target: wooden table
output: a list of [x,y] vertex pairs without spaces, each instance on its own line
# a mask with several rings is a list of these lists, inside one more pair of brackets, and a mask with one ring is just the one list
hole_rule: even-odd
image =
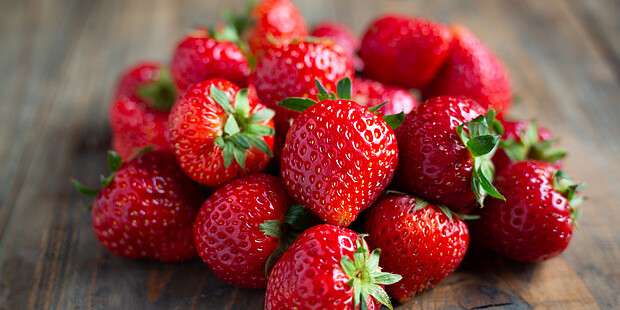
[[[265,291],[238,289],[218,280],[199,259],[177,264],[125,260],[109,253],[95,240],[84,199],[69,186],[72,176],[94,186],[100,174],[106,173],[105,152],[110,146],[107,112],[115,80],[124,67],[142,58],[167,60],[179,37],[192,26],[220,21],[219,12],[225,5],[241,8],[243,0],[183,1],[3,0],[0,9],[0,309],[144,309],[261,309]],[[571,152],[566,162],[566,172],[589,185],[580,225],[569,248],[562,256],[539,264],[519,264],[473,249],[458,271],[402,308],[475,309],[497,307],[512,309],[531,308],[620,309],[620,50],[620,2],[611,0],[565,1],[555,0],[501,1],[363,1],[295,1],[311,24],[322,18],[339,18],[360,33],[371,19],[383,12],[402,12],[468,26],[503,59],[511,71],[519,101],[512,116],[537,119],[558,135]]]

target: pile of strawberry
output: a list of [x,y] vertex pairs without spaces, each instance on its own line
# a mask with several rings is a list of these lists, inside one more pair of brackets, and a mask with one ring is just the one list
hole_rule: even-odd
[[[332,22],[321,23],[309,34],[302,16],[289,0],[263,0],[240,16],[230,16],[231,24],[195,29],[179,41],[169,66],[156,62],[142,62],[128,69],[120,79],[110,111],[114,150],[109,153],[111,176],[102,178],[103,189],[91,190],[74,181],[80,191],[96,197],[92,206],[92,222],[97,239],[110,251],[123,257],[175,261],[187,260],[199,255],[219,278],[231,284],[248,288],[266,288],[265,309],[377,309],[383,304],[391,309],[390,296],[403,303],[442,280],[459,266],[471,242],[518,261],[535,262],[561,254],[570,241],[581,197],[575,194],[580,187],[559,170],[565,153],[550,132],[530,121],[506,121],[513,94],[508,72],[495,55],[464,26],[448,26],[420,18],[392,15],[380,17],[368,27],[360,43],[346,26]],[[426,101],[420,104],[410,90],[418,89]]]

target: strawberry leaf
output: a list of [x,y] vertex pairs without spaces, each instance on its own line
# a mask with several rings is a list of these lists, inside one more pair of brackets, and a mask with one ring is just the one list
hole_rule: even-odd
[[271,236],[278,238],[280,238],[282,233],[281,224],[278,220],[266,220],[263,224],[259,224],[259,228],[261,232],[262,231],[264,235]]
[[162,67],[159,71],[159,78],[151,83],[137,88],[138,97],[147,102],[151,108],[162,111],[169,111],[177,98],[177,92],[176,87],[168,69]]
[[122,164],[122,159],[120,155],[114,151],[109,150],[111,151],[108,151],[108,160],[109,168],[112,173],[116,172],[120,167]]
[[467,142],[467,146],[470,151],[474,157],[485,155],[491,152],[497,145],[499,140],[499,136],[495,135],[480,135],[482,136],[477,136]]
[[230,100],[226,93],[212,84],[210,88],[210,94],[226,113],[230,114],[234,114],[234,112],[235,112],[233,108]]
[[298,112],[302,112],[313,105],[317,103],[317,102],[311,99],[305,98],[290,97],[284,99],[278,103],[278,105],[288,109],[293,110]]
[[[392,306],[388,295],[383,288],[382,288],[378,285],[374,284],[367,287],[369,287],[368,293],[376,300],[387,307],[391,310],[393,310],[393,306]],[[366,304],[365,302],[361,304]]]
[[228,168],[232,162],[233,156],[233,151],[234,145],[232,141],[226,139],[225,143],[223,155],[224,164],[225,168]]
[[248,121],[250,123],[257,123],[262,122],[266,120],[272,119],[275,115],[275,111],[271,109],[265,108],[260,110],[259,110],[249,116]]
[[92,189],[85,186],[81,183],[75,179],[71,179],[71,182],[76,190],[80,193],[87,196],[92,197],[99,195],[100,189]]
[[233,154],[235,159],[239,165],[241,167],[245,170],[247,170],[247,168],[245,166],[246,154],[246,150],[237,146],[233,146]]
[[389,103],[389,100],[378,105],[374,106],[368,108],[369,111],[374,113],[379,115],[378,110],[384,106],[388,103]]
[[323,101],[324,100],[329,99],[330,95],[326,88],[324,87],[318,78],[315,78],[315,84],[318,91],[317,98],[318,96],[319,101]]
[[248,133],[242,133],[247,139],[251,145],[255,147],[262,152],[266,154],[270,157],[274,156],[272,151],[269,147],[266,142],[265,142],[260,138],[257,135]]
[[342,79],[337,83],[337,94],[340,99],[349,100],[351,100],[351,82],[350,78],[346,77]]
[[234,135],[240,132],[240,128],[234,116],[232,115],[230,115],[227,120],[224,128],[224,132],[230,136]]
[[237,94],[235,100],[235,111],[236,116],[241,117],[245,119],[249,116],[250,106],[249,108],[248,94],[248,90],[247,88],[245,89],[241,89]]
[[237,133],[230,137],[233,142],[234,142],[236,146],[244,150],[245,150],[249,149],[251,145],[250,144],[249,140],[246,137],[239,133]]
[[382,117],[385,122],[386,122],[388,126],[394,130],[400,126],[403,122],[405,117],[405,114],[402,110],[400,113],[391,115],[387,115]]
[[246,131],[252,134],[254,134],[258,136],[272,136],[276,133],[275,132],[274,128],[265,125],[253,123],[247,126],[247,130]]
[[481,167],[477,172],[477,177],[479,178],[482,189],[489,195],[495,198],[503,200],[507,199],[497,191],[497,190],[492,184],[484,173],[483,172]]

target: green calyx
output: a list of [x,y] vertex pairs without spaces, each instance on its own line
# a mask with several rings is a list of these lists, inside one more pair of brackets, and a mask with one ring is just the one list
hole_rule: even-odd
[[216,137],[214,143],[222,149],[223,158],[225,167],[228,168],[234,159],[245,170],[246,152],[253,147],[257,149],[273,158],[273,152],[261,137],[272,136],[276,133],[273,128],[259,123],[271,119],[276,114],[273,110],[265,108],[250,114],[250,109],[248,97],[248,89],[243,89],[239,91],[234,99],[235,107],[233,108],[231,101],[225,93],[214,85],[211,85],[210,94],[220,106],[228,115],[222,133]]
[[586,197],[576,195],[586,187],[585,183],[575,183],[570,177],[560,170],[556,170],[553,174],[553,181],[554,189],[559,193],[566,198],[570,207],[570,215],[575,227],[579,228],[577,220],[580,215],[580,210],[579,206],[585,201]]
[[[284,99],[277,104],[283,107],[298,112],[302,112],[308,108],[319,102],[326,100],[335,100],[339,99],[346,100],[351,100],[352,92],[351,78],[345,77],[337,83],[337,93],[329,92],[322,84],[318,78],[315,78],[315,82],[318,92],[317,96],[318,101],[308,98],[290,97]],[[405,112],[401,112],[393,115],[387,115],[382,117],[384,120],[393,130],[400,126],[404,120],[405,116]],[[387,102],[380,104],[380,105],[368,108],[369,111],[377,114],[377,110],[384,106]]]
[[[445,214],[451,222],[455,218],[462,220],[473,220],[481,218],[477,215],[472,215],[462,214],[455,212],[446,206],[444,205],[437,205],[441,212]],[[415,202],[411,201],[415,204],[412,210],[411,208],[411,212],[416,212],[431,205],[425,200],[418,198],[414,198]]]
[[537,124],[532,120],[525,129],[519,133],[519,140],[509,139],[500,141],[500,147],[503,148],[508,157],[515,162],[531,159],[540,160],[550,162],[555,162],[565,157],[567,153],[566,149],[551,146],[559,140],[555,139],[541,141],[539,138]]
[[284,218],[284,224],[277,220],[268,220],[259,225],[259,229],[266,235],[275,237],[281,240],[278,246],[270,256],[265,265],[265,276],[268,277],[268,272],[278,260],[284,252],[303,231],[311,227],[313,223],[310,215],[304,206],[295,204],[290,206]]
[[236,13],[229,9],[225,9],[222,14],[227,22],[231,24],[239,35],[243,34],[248,30],[256,23],[255,19],[251,17],[251,13],[257,5],[258,1],[256,0],[247,1],[246,6],[240,13]]
[[177,90],[173,80],[169,71],[167,68],[161,68],[158,79],[147,85],[138,88],[137,93],[140,98],[148,103],[151,108],[162,111],[168,112],[177,99]]
[[376,300],[390,309],[394,310],[386,291],[379,285],[388,285],[393,284],[401,280],[403,276],[380,271],[379,264],[381,249],[375,249],[369,255],[369,250],[363,238],[368,235],[361,234],[356,242],[357,248],[353,255],[353,260],[345,256],[341,257],[341,267],[349,279],[346,283],[354,288],[354,307],[360,306],[361,309],[367,309],[367,296],[371,296]]
[[[474,169],[472,169],[472,177],[471,186],[473,191],[480,206],[483,206],[484,198],[489,195],[498,199],[506,200],[503,196],[499,193],[492,183],[495,171],[491,158],[499,145],[500,137],[503,132],[503,128],[500,122],[495,119],[496,112],[491,108],[487,114],[479,116],[473,120],[460,125],[456,130],[463,143],[470,152],[474,159]],[[466,124],[468,127],[468,131],[463,130]]]

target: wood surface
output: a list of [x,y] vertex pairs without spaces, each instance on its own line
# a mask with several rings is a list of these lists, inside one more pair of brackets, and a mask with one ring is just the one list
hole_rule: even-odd
[[[0,309],[262,309],[265,291],[238,289],[218,280],[199,259],[176,264],[129,260],[113,256],[95,241],[85,200],[70,187],[69,178],[77,178],[94,187],[100,174],[107,173],[104,154],[110,145],[107,111],[116,78],[125,66],[142,59],[168,60],[176,42],[189,27],[221,21],[218,13],[226,6],[242,8],[242,0],[188,1],[0,0],[0,193]],[[526,309],[620,309],[620,59],[620,0],[411,1],[297,0],[298,5],[310,24],[324,18],[339,19],[361,34],[366,24],[383,12],[400,12],[468,26],[502,58],[511,71],[519,101],[511,113],[518,118],[534,118],[557,134],[570,152],[565,164],[567,174],[588,184],[580,225],[568,250],[557,258],[538,264],[517,264],[473,248],[459,270],[434,288],[399,309]]]

